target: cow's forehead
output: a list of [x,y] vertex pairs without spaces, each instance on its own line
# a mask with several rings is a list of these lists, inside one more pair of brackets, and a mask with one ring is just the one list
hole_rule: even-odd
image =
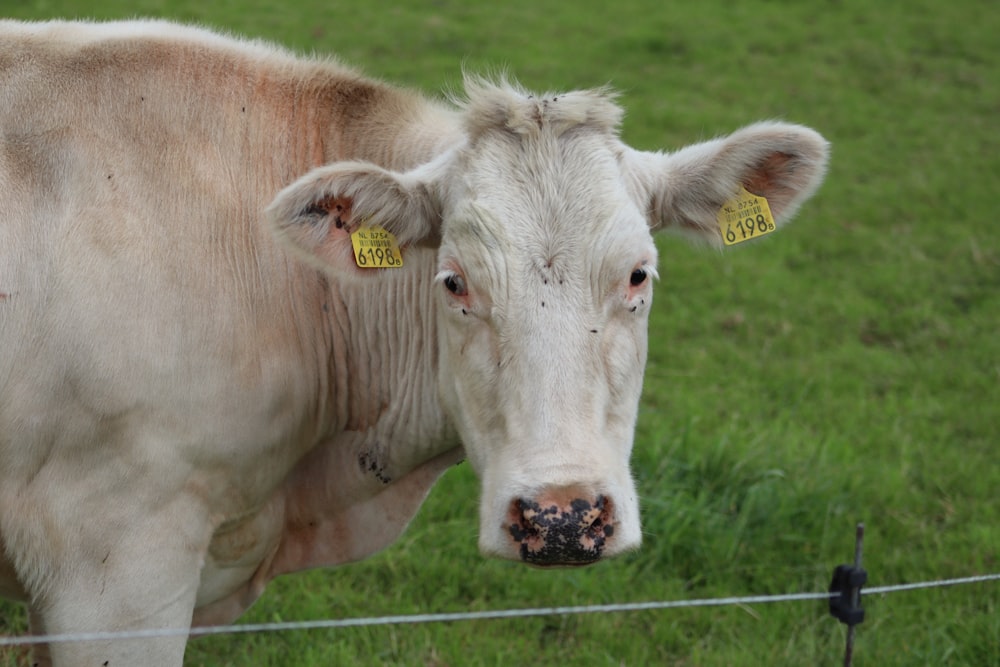
[[549,257],[572,255],[585,266],[615,250],[627,256],[623,261],[632,262],[631,255],[653,245],[645,220],[627,189],[620,158],[625,148],[616,135],[622,112],[605,91],[586,91],[557,95],[536,96],[507,86],[476,82],[469,86],[469,99],[464,106],[468,142],[456,162],[453,206],[446,218],[444,236],[457,245],[482,244],[487,256],[501,253],[507,262],[524,253],[523,261],[547,263]]

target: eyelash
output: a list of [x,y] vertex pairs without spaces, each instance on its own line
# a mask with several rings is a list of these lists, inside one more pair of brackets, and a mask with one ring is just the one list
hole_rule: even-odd
[[446,290],[454,296],[460,298],[468,295],[468,288],[464,276],[454,271],[443,271],[437,277]]
[[463,296],[467,295],[467,288],[463,279],[459,276],[452,274],[445,277],[443,280],[444,287],[455,296]]

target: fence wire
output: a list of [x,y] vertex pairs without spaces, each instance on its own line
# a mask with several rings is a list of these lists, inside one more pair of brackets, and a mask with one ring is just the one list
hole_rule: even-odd
[[[829,599],[839,593],[822,592],[699,599],[577,606],[567,606],[464,612],[383,616],[377,617],[316,620],[186,628],[166,628],[108,632],[83,632],[34,636],[0,637],[0,646],[9,646],[82,641],[134,640],[165,637],[218,635],[223,634],[277,632],[390,625],[399,625],[521,618],[556,615],[575,615],[595,613],[614,613],[700,607],[741,606],[798,601]],[[897,592],[996,581],[1000,580],[1000,573],[933,581],[865,588],[861,595],[882,595]]]

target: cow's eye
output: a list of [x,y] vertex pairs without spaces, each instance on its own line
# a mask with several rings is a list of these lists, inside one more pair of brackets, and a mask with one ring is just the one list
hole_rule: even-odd
[[463,278],[457,274],[451,273],[443,277],[443,283],[446,289],[454,295],[459,297],[467,295],[467,287]]
[[633,287],[637,287],[641,285],[646,281],[648,274],[646,270],[642,268],[637,268],[631,273],[630,280],[630,285]]

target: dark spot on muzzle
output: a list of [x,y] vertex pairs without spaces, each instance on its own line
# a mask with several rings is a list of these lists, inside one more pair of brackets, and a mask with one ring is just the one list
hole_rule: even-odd
[[523,498],[513,501],[511,508],[511,522],[508,529],[511,536],[520,546],[520,557],[525,562],[542,566],[563,565],[580,565],[592,563],[600,559],[606,543],[614,534],[611,503],[603,496],[598,496],[595,503],[576,497],[567,506],[560,507],[556,504],[542,505],[535,501]]

